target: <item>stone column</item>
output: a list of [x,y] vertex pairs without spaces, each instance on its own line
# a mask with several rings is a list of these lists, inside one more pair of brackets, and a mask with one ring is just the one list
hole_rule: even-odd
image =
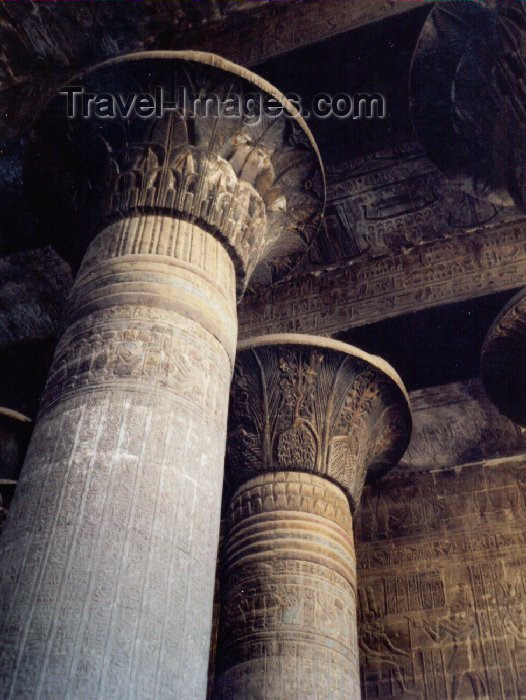
[[504,415],[520,425],[526,426],[526,289],[523,289],[506,305],[493,324],[486,337],[481,353],[481,374],[484,387],[490,399]]
[[[55,354],[34,433],[2,540],[0,694],[7,697],[134,698],[201,698],[205,696],[230,381],[236,344],[236,302],[253,272],[259,281],[274,278],[273,261],[282,245],[301,251],[314,231],[319,198],[311,184],[321,170],[314,145],[299,120],[261,116],[260,122],[172,110],[159,119],[65,119],[66,102],[57,101],[41,121],[28,175],[44,225],[69,260],[83,258],[71,294],[64,331]],[[102,65],[80,79],[87,92],[129,94],[132,89],[153,96],[158,85],[219,95],[271,94],[289,109],[283,97],[257,77],[214,56],[163,52],[128,56]]]
[[387,363],[341,342],[311,336],[277,335],[248,340],[240,345],[232,388],[226,483],[231,493],[221,579],[221,604],[215,697],[222,700],[245,698],[292,700],[310,698],[347,700],[360,697],[356,615],[356,572],[352,523],[365,479],[375,479],[398,461],[408,445],[411,422],[406,392],[398,376]]

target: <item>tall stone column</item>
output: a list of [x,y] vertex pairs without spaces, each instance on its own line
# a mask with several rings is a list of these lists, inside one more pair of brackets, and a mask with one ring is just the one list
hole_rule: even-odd
[[[35,430],[1,542],[0,695],[7,697],[100,698],[201,698],[205,697],[230,382],[236,344],[236,300],[253,274],[259,282],[273,278],[280,250],[301,251],[313,234],[320,202],[312,181],[322,173],[311,137],[298,119],[260,115],[260,121],[173,109],[158,119],[65,119],[66,102],[58,100],[41,121],[28,174],[45,229],[69,260],[82,259],[67,311],[65,329],[54,357]],[[80,79],[87,93],[154,94],[158,87],[224,96],[264,93],[290,108],[277,91],[253,75],[212,55],[164,52],[128,56],[99,66]]]
[[523,289],[507,304],[495,320],[487,335],[482,349],[481,362],[481,377],[488,396],[504,415],[520,425],[526,426],[526,289]]
[[309,698],[349,700],[360,697],[356,615],[356,573],[352,521],[365,479],[375,479],[398,461],[409,443],[411,420],[406,392],[398,376],[387,363],[341,342],[311,336],[281,335],[252,339],[240,344],[232,388],[226,481],[231,494],[221,578],[221,604],[215,697],[223,699],[251,698],[290,700]]

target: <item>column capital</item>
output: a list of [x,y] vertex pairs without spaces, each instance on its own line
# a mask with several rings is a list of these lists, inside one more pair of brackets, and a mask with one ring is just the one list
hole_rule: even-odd
[[412,58],[410,81],[410,98],[411,118],[416,133],[432,162],[461,188],[477,197],[483,197],[500,205],[526,207],[526,171],[524,167],[526,124],[523,107],[526,96],[526,64],[524,57],[526,10],[523,2],[475,2],[435,3],[424,24]]
[[277,471],[302,471],[326,477],[342,488],[354,509],[358,504],[365,479],[374,480],[396,464],[407,448],[411,430],[411,418],[407,393],[398,375],[385,361],[344,343],[326,338],[311,336],[280,334],[247,340],[239,346],[231,395],[230,427],[227,455],[227,480],[229,488],[235,489],[244,482],[261,474]]
[[520,425],[526,425],[526,367],[525,363],[526,349],[526,288],[511,299],[498,316],[489,331],[484,342],[481,355],[481,374],[484,387],[490,399],[504,415]]
[[[198,52],[156,51],[125,55],[95,66],[71,81],[86,93],[98,96],[91,106],[90,117],[82,117],[78,95],[76,116],[68,119],[66,95],[57,96],[39,120],[26,174],[46,237],[74,264],[82,257],[91,239],[105,226],[118,219],[150,213],[185,219],[220,238],[236,266],[239,294],[252,276],[255,283],[269,283],[293,265],[297,257],[305,252],[316,231],[324,201],[324,177],[319,155],[310,131],[291,103],[277,90],[255,74],[217,56]],[[147,118],[138,115],[134,101],[129,118],[123,119],[116,95],[121,102],[143,95],[154,101],[156,111]],[[62,224],[57,227],[57,212],[61,212]]]

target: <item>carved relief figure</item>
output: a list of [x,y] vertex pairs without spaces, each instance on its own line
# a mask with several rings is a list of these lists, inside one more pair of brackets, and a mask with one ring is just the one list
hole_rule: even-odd
[[[448,693],[451,700],[455,700],[460,697],[471,697],[478,699],[486,696],[486,684],[483,678],[483,669],[477,649],[477,640],[480,636],[476,616],[471,603],[467,599],[467,592],[465,583],[460,583],[458,587],[458,595],[451,608],[450,614],[433,619],[423,619],[421,625],[432,641],[440,645],[444,661],[444,667],[450,682]],[[416,627],[420,624],[410,617],[406,618]]]
[[360,626],[359,646],[364,655],[368,671],[387,672],[393,677],[399,688],[405,694],[416,695],[419,694],[408,688],[405,681],[403,664],[404,658],[411,658],[411,653],[393,644],[382,623],[375,617]]

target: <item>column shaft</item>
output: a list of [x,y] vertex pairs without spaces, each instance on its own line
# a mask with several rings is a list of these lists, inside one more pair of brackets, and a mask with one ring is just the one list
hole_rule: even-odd
[[190,223],[169,217],[144,215],[119,221],[103,230],[89,247],[73,289],[66,330],[56,352],[35,430],[1,542],[0,635],[0,693],[1,697],[200,698],[205,696],[225,441],[228,393],[237,333],[234,266],[222,245],[210,234]]
[[351,515],[347,498],[339,488],[324,478],[300,472],[277,472],[252,479],[237,491],[230,504],[229,523],[223,570],[220,654],[215,697],[222,700],[249,698],[300,700],[313,697],[347,700],[360,697],[359,685],[356,619],[356,577]]

